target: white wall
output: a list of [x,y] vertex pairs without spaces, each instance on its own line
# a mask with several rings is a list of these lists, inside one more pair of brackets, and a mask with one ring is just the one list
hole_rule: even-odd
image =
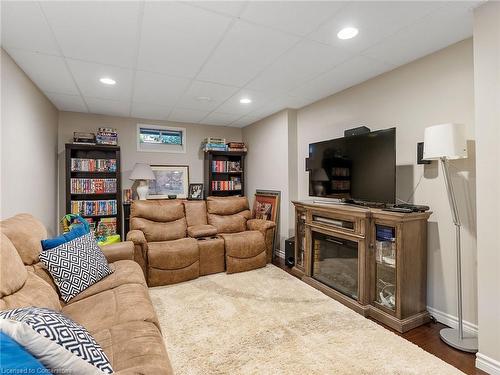
[[[194,124],[167,122],[139,119],[70,112],[60,112],[59,121],[59,140],[58,144],[59,164],[60,213],[63,214],[65,210],[65,192],[64,185],[65,181],[64,158],[65,143],[72,142],[74,131],[97,133],[97,127],[109,127],[117,129],[119,142],[121,149],[122,189],[131,187],[133,182],[128,178],[136,162],[137,163],[183,165],[189,165],[189,180],[194,183],[203,182],[204,177],[203,164],[204,156],[200,148],[201,142],[207,137],[223,137],[228,141],[241,141],[243,132],[240,128]],[[137,150],[137,140],[136,135],[138,123],[181,127],[186,129],[186,153],[142,152]]]
[[294,155],[294,147],[289,148],[289,132],[294,132],[293,125],[289,130],[289,123],[296,115],[294,110],[285,110],[243,128],[243,139],[249,150],[246,160],[246,190],[252,206],[254,201],[254,195],[257,189],[262,190],[281,190],[280,215],[280,249],[284,252],[284,241],[290,236],[290,216],[293,212],[293,207],[290,202],[296,195],[294,188],[289,182],[293,175],[289,169],[289,158]]
[[50,234],[56,233],[58,224],[57,215],[57,110],[2,48],[1,51],[1,206],[1,218],[6,218],[21,212],[30,213],[43,222]]
[[500,77],[500,3],[492,2],[477,8],[474,13],[474,31],[475,103],[477,155],[477,237],[478,259],[478,302],[479,348],[476,365],[480,368],[492,374],[500,374],[500,214]]

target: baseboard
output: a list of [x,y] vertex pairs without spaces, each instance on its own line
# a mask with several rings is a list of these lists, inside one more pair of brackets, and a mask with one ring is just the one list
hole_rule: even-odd
[[[458,319],[457,317],[428,306],[427,305],[427,310],[430,314],[432,316],[439,322],[444,324],[452,328],[458,328]],[[477,324],[474,324],[463,320],[463,327],[465,332],[476,335],[478,334],[478,328]]]
[[476,359],[475,363],[476,367],[477,368],[486,372],[491,375],[500,375],[500,362],[496,360],[479,353],[476,354]]

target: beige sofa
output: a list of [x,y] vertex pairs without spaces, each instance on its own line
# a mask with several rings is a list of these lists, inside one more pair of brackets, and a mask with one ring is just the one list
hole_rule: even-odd
[[134,246],[132,242],[125,242],[104,247],[103,251],[107,258],[114,273],[90,287],[66,304],[59,299],[58,293],[50,275],[39,261],[39,255],[42,249],[40,241],[48,236],[43,225],[31,215],[21,214],[0,222],[1,237],[0,276],[0,310],[29,306],[44,307],[63,312],[71,318],[86,327],[103,349],[111,362],[114,372],[120,375],[131,374],[172,374],[172,370],[161,333],[157,317],[151,301],[141,267],[134,260]]

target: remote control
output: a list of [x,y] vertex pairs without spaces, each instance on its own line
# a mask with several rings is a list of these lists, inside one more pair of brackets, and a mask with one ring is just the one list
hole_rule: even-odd
[[402,208],[394,207],[392,208],[387,208],[381,209],[384,211],[388,211],[402,213],[410,213],[415,212],[412,209],[408,208]]

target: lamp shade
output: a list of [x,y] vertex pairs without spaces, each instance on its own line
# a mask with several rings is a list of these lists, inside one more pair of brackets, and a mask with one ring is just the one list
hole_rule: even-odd
[[312,181],[321,182],[325,181],[329,181],[329,179],[327,175],[325,170],[322,168],[318,168],[320,169],[316,169],[313,171],[313,175],[311,179]]
[[129,178],[131,180],[155,180],[155,176],[151,168],[148,164],[140,163],[136,163],[132,172]]
[[425,128],[424,135],[424,145],[423,160],[434,160],[442,158],[453,159],[467,158],[467,149],[465,125],[461,124],[445,123]]

